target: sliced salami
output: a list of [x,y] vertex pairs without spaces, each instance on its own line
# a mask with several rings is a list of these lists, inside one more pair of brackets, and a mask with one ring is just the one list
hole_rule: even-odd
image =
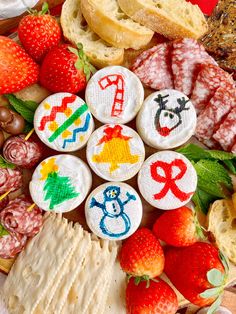
[[42,211],[36,205],[33,209],[29,210],[29,206],[33,203],[22,197],[10,201],[7,207],[0,212],[0,221],[2,225],[4,225],[7,230],[13,232],[28,236],[28,237],[32,237],[38,233],[43,223]]
[[135,60],[131,68],[131,69],[133,72],[142,65],[144,61],[150,57],[154,52],[158,50],[159,45],[156,45],[151,48],[147,50],[146,50],[139,55]]
[[[150,87],[157,90],[168,89],[173,89],[173,81],[171,69],[171,57],[172,43],[162,43],[150,49],[150,53],[145,53],[140,57],[139,61],[139,66],[133,66],[132,70],[146,86]],[[144,55],[148,57],[145,59]],[[135,64],[138,64],[136,61]]]
[[38,164],[38,162],[42,156],[42,149],[40,144],[31,138],[26,141],[25,139],[25,135],[21,135],[17,136],[12,136],[7,139],[4,144],[3,148],[3,152],[4,158],[8,161],[13,163],[24,168],[30,168],[34,167],[37,162]]
[[22,173],[19,169],[15,168],[16,169],[4,168],[0,168],[0,195],[1,195],[9,190],[14,191],[18,189],[22,186],[23,183],[22,178]]
[[236,137],[236,107],[230,111],[230,112],[215,134],[213,136],[214,139],[219,142],[223,149],[228,151],[231,150],[231,149],[234,144]]
[[6,196],[1,200],[0,201],[0,212],[2,210],[8,205],[9,201],[9,198],[10,197]]
[[235,106],[235,99],[230,91],[224,90],[226,89],[221,87],[217,89],[217,90],[207,106],[201,113],[198,117],[197,121],[197,125],[196,129],[195,134],[199,140],[209,140],[217,130],[219,128],[220,124],[225,116],[230,112],[231,108]]
[[229,73],[225,72],[224,70],[217,66],[213,65],[201,65],[194,87],[191,98],[196,110],[199,112],[206,107],[206,106],[215,93],[218,88],[221,87],[229,91],[234,89],[234,82],[232,78]]
[[1,236],[0,239],[0,257],[6,259],[15,257],[17,253],[18,253],[22,250],[26,243],[27,239],[27,237],[20,234],[13,233],[9,233],[9,234]]
[[174,83],[175,89],[180,91],[189,96],[193,89],[194,83],[198,73],[199,68],[199,64],[213,64],[218,65],[215,61],[205,50],[203,46],[199,44],[196,40],[189,38],[180,39],[173,42],[172,61],[172,69],[174,77]]

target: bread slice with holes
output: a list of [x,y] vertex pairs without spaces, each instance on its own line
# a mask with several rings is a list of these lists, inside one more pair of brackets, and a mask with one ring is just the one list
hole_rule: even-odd
[[79,42],[83,44],[85,53],[86,53],[90,60],[96,67],[100,68],[111,65],[117,65],[122,63],[124,55],[124,50],[120,48],[116,48],[105,42],[92,31],[87,24],[81,12],[80,5],[80,0],[66,0],[62,7],[61,20],[61,24],[63,31],[64,36],[72,43],[76,45]]
[[92,30],[96,33],[103,39],[112,45],[119,48],[128,48],[139,49],[147,45],[151,39],[154,33],[149,29],[132,20],[125,14],[119,8],[117,0],[81,0],[81,9],[84,16],[88,24]]
[[236,209],[233,204],[232,200],[227,199],[223,200],[219,200],[214,202],[211,207],[208,213],[208,229],[212,234],[216,242],[216,244],[219,248],[228,258],[232,263],[236,264]]
[[208,28],[206,20],[202,12],[198,6],[184,0],[129,0],[131,1],[123,0],[118,0],[120,8],[129,16],[134,20],[151,29],[154,31],[163,35],[170,39],[174,39],[188,37],[196,39],[200,38],[204,34],[205,34]]

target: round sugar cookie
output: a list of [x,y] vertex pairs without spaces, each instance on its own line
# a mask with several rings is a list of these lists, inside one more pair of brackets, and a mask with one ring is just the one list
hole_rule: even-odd
[[62,152],[68,152],[75,151],[82,148],[87,142],[94,129],[94,121],[89,109],[85,102],[79,97],[73,94],[67,93],[57,93],[52,95],[51,95],[42,101],[35,113],[34,120],[34,127],[38,136],[44,144],[55,150]]
[[136,175],[139,170],[140,169],[145,157],[145,150],[144,145],[139,135],[132,129],[124,125],[116,124],[106,124],[94,131],[88,141],[86,154],[89,165],[96,174],[107,181],[124,181],[129,179]]
[[63,154],[61,155],[51,156],[40,163],[34,171],[29,187],[31,196],[35,204],[46,211],[51,211],[59,213],[68,212],[74,209],[81,204],[87,195],[92,185],[92,175],[87,165],[79,158],[68,154]]
[[141,223],[142,215],[142,202],[137,192],[132,187],[127,184],[119,182],[108,182],[97,187],[87,198],[85,206],[85,214],[87,223],[92,232],[103,239],[116,240],[121,240],[126,238],[135,232]]
[[138,182],[139,190],[148,203],[157,208],[167,210],[178,208],[188,203],[192,197],[197,187],[197,174],[191,162],[183,155],[173,151],[161,151],[150,156],[144,163],[138,175]]
[[91,79],[90,79],[86,88],[85,97],[87,103],[92,113],[96,118],[98,120],[103,123],[117,123],[124,124],[132,120],[138,112],[144,100],[144,90],[141,82],[135,74],[126,68],[121,66],[110,66],[100,70],[93,75]]
[[138,132],[146,144],[157,149],[169,149],[177,147],[188,141],[195,131],[197,119],[195,108],[187,96],[177,90],[167,89],[165,90],[159,91],[152,94],[146,98],[137,117],[136,123]]

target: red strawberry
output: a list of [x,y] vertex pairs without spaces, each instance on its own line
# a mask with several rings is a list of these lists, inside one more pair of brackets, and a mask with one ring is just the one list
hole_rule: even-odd
[[61,30],[55,18],[48,14],[44,14],[48,12],[48,4],[44,3],[41,11],[39,12],[35,10],[30,11],[31,14],[23,17],[19,24],[18,31],[18,35],[23,46],[32,58],[38,62],[42,61],[43,58],[49,50],[53,47],[58,45],[60,41],[61,37]]
[[37,82],[38,78],[39,70],[38,66],[22,48],[10,38],[4,36],[0,36],[0,94],[4,94],[16,92],[24,88]]
[[73,48],[66,44],[64,44],[57,47],[52,48],[46,56],[43,61],[40,73],[40,82],[42,86],[53,92],[65,92],[76,93],[86,88],[87,81],[95,70],[93,66],[89,62],[85,54],[84,55],[82,44],[78,44],[78,50]]
[[227,279],[228,271],[228,264],[221,252],[211,244],[201,242],[197,242],[191,246],[184,248],[168,248],[165,255],[165,272],[174,285],[183,295],[187,299],[192,303],[200,307],[212,304],[212,308],[216,308],[219,306],[221,299],[220,297],[223,291],[225,283]]
[[194,213],[190,208],[186,207],[182,207],[174,210],[167,211],[158,218],[155,223],[153,227],[153,231],[156,236],[163,241],[170,245],[176,246],[178,247],[187,246],[191,245],[196,242],[200,239],[204,237],[201,227]]
[[164,265],[164,254],[161,246],[158,240],[149,229],[145,228],[140,228],[129,238],[124,242],[120,252],[120,264],[123,270],[127,273],[132,276],[136,276],[143,277],[146,279],[153,278],[160,275],[163,271]]
[[150,280],[150,286],[146,288],[146,283],[143,281],[137,285],[134,278],[131,278],[128,283],[126,291],[126,302],[127,314],[175,314],[178,308],[178,304],[177,297],[175,293],[171,287],[165,282],[160,279]]

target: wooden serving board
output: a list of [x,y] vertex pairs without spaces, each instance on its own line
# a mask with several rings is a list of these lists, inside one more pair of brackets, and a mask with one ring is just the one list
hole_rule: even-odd
[[[50,94],[48,91],[36,84],[15,94],[22,99],[29,100],[33,100],[40,102]],[[141,197],[143,205],[143,217],[141,225],[151,228],[156,219],[163,212],[153,207],[149,204]],[[78,222],[87,230],[89,230],[85,220],[84,207],[84,201],[78,208],[68,213],[64,214],[64,217],[74,222]],[[166,41],[162,36],[155,36],[154,37],[150,44],[144,49],[137,51],[130,49],[126,50],[125,55],[125,60],[123,65],[127,67],[131,64],[136,56],[142,51],[160,42]],[[0,259],[0,270],[6,273],[8,273],[15,260],[6,260]],[[28,195],[28,183],[32,175],[32,171],[26,170],[24,173],[24,186],[22,192]],[[232,285],[233,282],[236,281],[236,267],[231,264],[229,280],[228,285]],[[105,181],[93,173],[93,181],[92,190],[101,184],[103,184]],[[180,307],[185,307],[190,303],[172,286],[177,293]],[[86,148],[83,149],[73,153],[73,154],[86,162]],[[43,158],[53,155],[60,154],[56,152],[50,149],[45,146],[45,149]],[[122,297],[124,293],[124,277],[122,277],[122,283],[115,291]],[[127,181],[127,183],[134,187],[138,192],[137,180],[137,176]],[[146,158],[147,158],[158,150],[149,147],[145,145],[146,153]],[[204,226],[206,222],[206,218],[204,215],[200,215],[199,219]],[[126,124],[136,130],[135,120],[134,120]],[[145,96],[147,96],[154,91],[150,89],[145,89]],[[102,125],[99,121],[95,121],[96,128]],[[0,104],[4,104],[5,100],[0,96]],[[196,138],[192,138],[190,142],[196,142]],[[80,93],[79,96],[84,98],[84,93]],[[170,281],[164,275],[164,280]],[[119,278],[124,275],[120,274]]]

